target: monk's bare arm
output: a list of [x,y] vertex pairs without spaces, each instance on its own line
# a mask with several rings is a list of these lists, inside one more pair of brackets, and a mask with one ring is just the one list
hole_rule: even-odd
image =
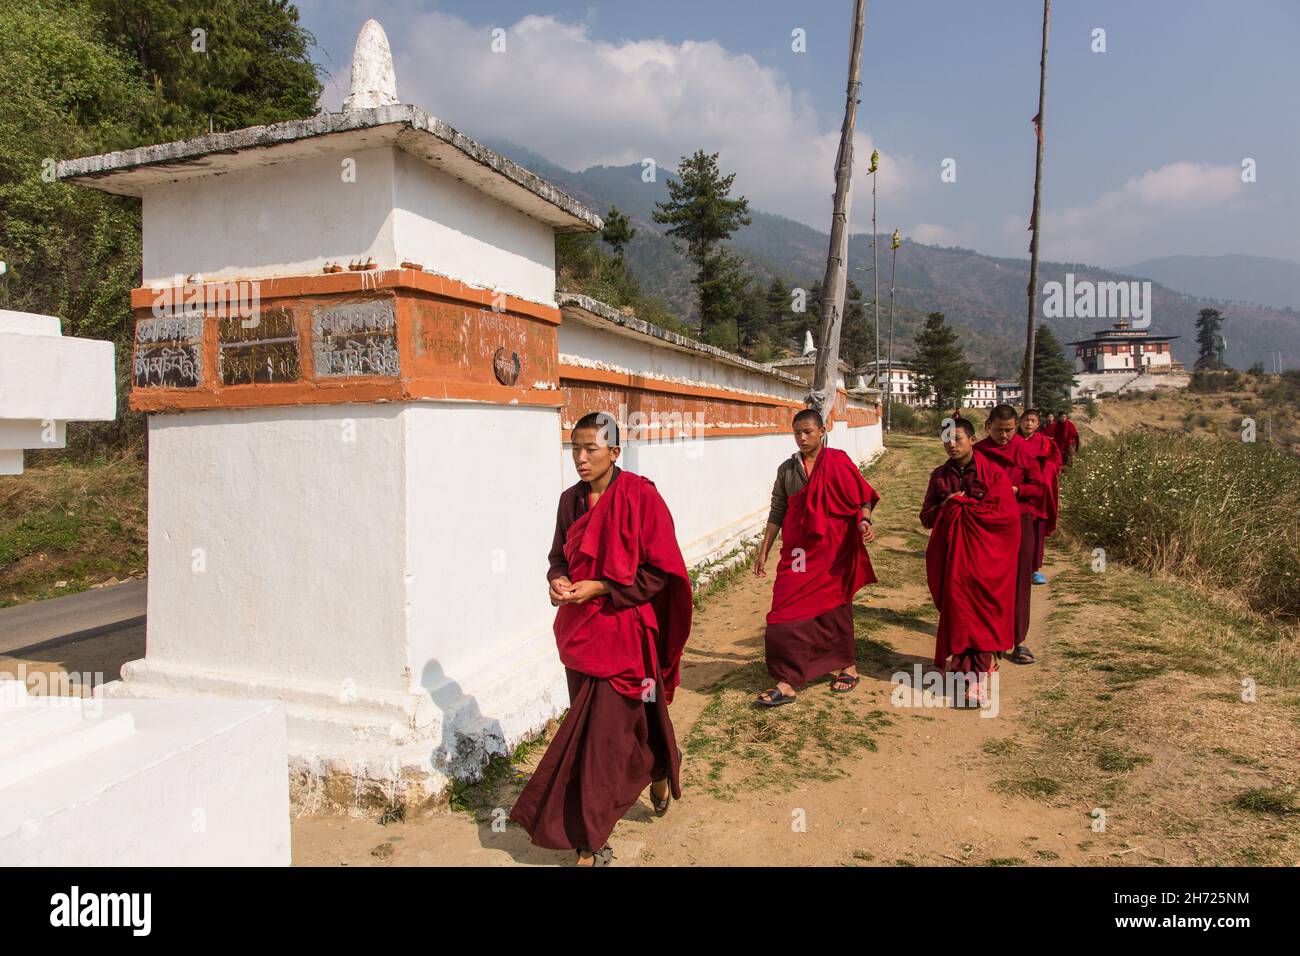
[[769,521],[766,526],[758,554],[755,561],[755,575],[761,577],[766,576],[765,565],[771,546],[780,530],[779,525]]

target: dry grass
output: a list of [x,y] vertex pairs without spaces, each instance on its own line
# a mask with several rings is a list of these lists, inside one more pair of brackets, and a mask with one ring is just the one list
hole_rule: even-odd
[[1129,864],[1285,864],[1300,861],[1300,836],[1295,827],[1295,792],[1300,779],[1297,727],[1300,722],[1300,672],[1293,652],[1278,653],[1289,641],[1285,630],[1268,628],[1256,618],[1223,607],[1176,583],[1115,565],[1096,575],[1083,559],[1073,570],[1058,573],[1051,582],[1057,607],[1049,619],[1050,636],[1041,665],[1045,679],[1027,709],[1024,734],[984,746],[1001,775],[1000,790],[1077,808],[1084,819],[1121,838],[1125,854],[1106,861]]
[[1253,609],[1266,614],[1300,616],[1300,459],[1273,445],[1232,440],[1130,431],[1089,443],[1062,480],[1062,515],[1067,528],[1086,548],[1103,547],[1108,560],[1121,559],[1147,572],[1184,574],[1236,593]]
[[147,563],[147,465],[141,457],[133,454],[84,464],[60,460],[32,464],[23,475],[0,477],[0,607],[72,593],[114,577],[121,579],[145,573]]

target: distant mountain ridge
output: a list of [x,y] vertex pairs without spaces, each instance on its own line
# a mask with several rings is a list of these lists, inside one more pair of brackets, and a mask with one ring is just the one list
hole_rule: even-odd
[[1249,303],[1276,309],[1300,309],[1300,263],[1283,259],[1237,254],[1217,256],[1179,255],[1157,258],[1118,268],[1118,270],[1149,278],[1186,294],[1233,303]]
[[[895,357],[907,355],[927,312],[942,311],[961,333],[961,342],[976,371],[1011,380],[1018,376],[1024,342],[1029,261],[991,256],[969,249],[926,245],[905,239],[898,252],[895,297]],[[656,203],[668,199],[666,170],[657,168],[654,182],[643,182],[641,165],[591,167],[578,173],[563,168],[533,152],[501,140],[487,143],[603,214],[614,204],[631,219],[638,232],[625,253],[635,276],[647,293],[662,295],[684,319],[697,321],[691,266],[651,217]],[[1229,364],[1242,370],[1277,349],[1300,351],[1300,310],[1231,304],[1177,290],[1136,267],[1127,274],[1082,263],[1041,262],[1039,282],[1064,281],[1068,272],[1078,281],[1108,282],[1152,278],[1152,330],[1180,337],[1173,343],[1174,356],[1190,367],[1196,358],[1195,321],[1200,308],[1217,307],[1225,314]],[[752,224],[737,231],[730,244],[763,283],[777,276],[791,286],[806,286],[823,277],[829,235],[781,216],[751,209]],[[851,235],[849,247],[850,277],[863,290],[869,322],[873,320],[870,234]],[[1110,325],[1109,319],[1043,319],[1064,343],[1082,339]],[[880,280],[881,352],[885,352],[890,270],[889,230],[883,222],[879,252]]]

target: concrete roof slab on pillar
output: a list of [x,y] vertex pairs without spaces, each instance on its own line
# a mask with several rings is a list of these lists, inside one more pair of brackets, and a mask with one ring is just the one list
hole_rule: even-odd
[[116,414],[114,347],[113,342],[40,334],[17,334],[0,330],[0,420],[112,420]]
[[152,186],[294,161],[326,152],[394,146],[470,184],[498,200],[564,232],[598,231],[603,225],[599,216],[537,175],[466,136],[414,105],[396,104],[321,114],[311,118],[206,135],[186,140],[64,161],[57,164],[58,179],[116,194],[140,197]]

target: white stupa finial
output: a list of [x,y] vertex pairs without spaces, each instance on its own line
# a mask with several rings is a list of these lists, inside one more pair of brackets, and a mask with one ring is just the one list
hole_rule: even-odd
[[810,330],[806,330],[805,336],[805,340],[802,353],[805,357],[816,353],[816,348]]
[[363,25],[358,35],[352,60],[350,94],[343,100],[342,109],[348,111],[398,104],[394,65],[386,33],[377,20],[369,18]]
[[855,389],[865,389],[868,387],[865,378],[862,374],[858,374],[856,382]]

